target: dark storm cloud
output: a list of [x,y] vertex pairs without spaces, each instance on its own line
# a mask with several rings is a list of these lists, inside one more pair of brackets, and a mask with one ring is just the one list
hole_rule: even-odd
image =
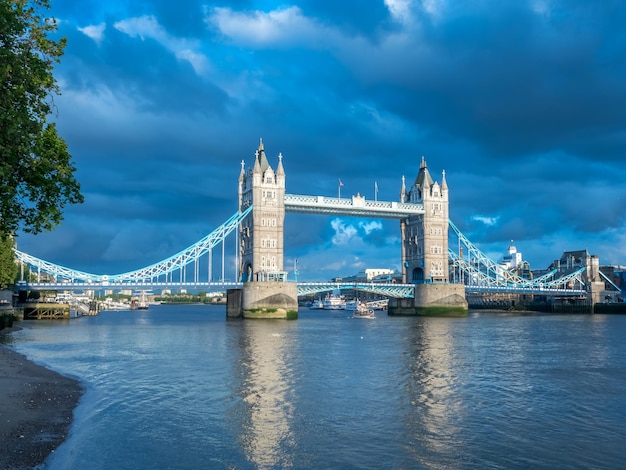
[[441,128],[458,137],[476,142],[487,155],[518,155],[557,148],[579,151],[591,139],[606,138],[624,126],[626,90],[623,46],[625,35],[622,27],[624,12],[613,8],[599,8],[593,4],[558,10],[549,17],[537,14],[520,3],[483,2],[471,11],[461,8],[445,19],[434,24],[427,23],[415,36],[407,38],[404,47],[375,56],[361,72],[363,79],[373,82],[372,91],[381,105],[423,126]]
[[219,87],[197,75],[189,62],[179,60],[161,44],[151,38],[140,40],[122,32],[108,23],[105,30],[106,38],[99,44],[79,32],[71,32],[69,37],[73,45],[67,52],[59,71],[68,82],[67,86],[78,91],[85,90],[96,92],[102,87],[108,87],[112,93],[132,97],[134,106],[139,110],[157,114],[181,113],[204,114],[223,113],[229,98]]

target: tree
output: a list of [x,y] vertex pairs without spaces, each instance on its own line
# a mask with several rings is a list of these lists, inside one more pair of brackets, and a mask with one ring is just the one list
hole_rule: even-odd
[[0,234],[14,235],[20,228],[26,232],[35,233],[51,230],[63,220],[62,210],[66,204],[83,203],[83,197],[80,193],[80,187],[74,176],[75,169],[65,142],[58,134],[54,123],[48,123],[49,116],[55,111],[54,96],[60,92],[52,72],[54,64],[58,63],[66,43],[66,38],[55,40],[50,37],[58,30],[55,18],[48,18],[43,14],[49,7],[49,0],[0,0]]
[[5,289],[14,284],[18,269],[16,264],[13,250],[14,248],[14,240],[9,236],[0,236],[0,289]]

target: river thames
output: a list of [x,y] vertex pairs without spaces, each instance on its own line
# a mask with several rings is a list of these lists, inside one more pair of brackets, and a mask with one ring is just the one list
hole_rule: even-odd
[[68,439],[46,461],[44,469],[468,469],[622,469],[626,458],[626,315],[529,315],[471,312],[468,318],[422,318],[390,317],[379,311],[375,319],[352,319],[347,312],[300,310],[299,320],[225,320],[225,306],[159,305],[144,311],[112,311],[68,321],[23,321],[23,329],[12,334],[9,345],[36,362],[80,380],[86,388]]

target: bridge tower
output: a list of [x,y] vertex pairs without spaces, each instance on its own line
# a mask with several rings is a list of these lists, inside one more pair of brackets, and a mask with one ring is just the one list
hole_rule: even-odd
[[401,219],[403,283],[448,282],[448,245],[449,211],[448,186],[443,171],[441,185],[433,180],[428,170],[424,157],[422,159],[418,174],[413,185],[407,193],[404,178],[401,193],[401,202],[407,202],[424,205],[424,214]]
[[400,201],[424,205],[424,214],[414,215],[401,219],[403,282],[415,284],[415,297],[411,299],[390,299],[388,309],[389,315],[467,315],[468,306],[465,296],[465,290],[462,284],[449,283],[448,246],[449,212],[449,191],[444,170],[441,184],[434,181],[429,172],[423,156],[414,185],[407,191],[403,177]]
[[243,160],[239,181],[239,208],[241,212],[253,205],[252,213],[243,221],[240,232],[240,277],[243,282],[259,281],[284,280],[286,274],[283,270],[284,244],[284,226],[285,208],[284,204],[285,186],[285,174],[282,162],[282,154],[278,154],[278,165],[275,173],[269,163],[261,140],[255,155],[254,166],[246,172]]
[[282,154],[278,154],[278,163],[275,172],[269,163],[264,149],[263,140],[260,141],[252,168],[246,169],[242,160],[238,184],[239,209],[241,213],[252,205],[253,209],[241,224],[239,234],[239,275],[243,285],[243,289],[230,289],[227,294],[227,317],[296,319],[298,310],[297,297],[297,283],[287,281],[287,274],[283,269],[284,248],[285,186],[285,174],[282,162]]

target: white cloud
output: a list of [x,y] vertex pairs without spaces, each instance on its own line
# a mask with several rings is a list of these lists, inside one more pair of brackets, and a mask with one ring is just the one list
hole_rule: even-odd
[[332,43],[337,34],[313,20],[303,16],[301,10],[296,6],[280,9],[267,12],[257,11],[246,13],[235,12],[231,9],[218,7],[208,10],[205,20],[209,25],[213,25],[223,34],[238,43],[261,46],[279,46],[292,47],[299,44],[306,44],[313,46]]
[[369,222],[359,222],[359,227],[365,231],[366,235],[368,235],[375,230],[382,230],[383,227],[381,222],[377,221],[371,221]]
[[78,27],[77,29],[84,34],[92,39],[97,43],[100,44],[104,36],[105,23],[101,23],[97,25],[90,25],[82,28]]
[[118,30],[132,37],[136,37],[138,36],[143,40],[150,38],[154,39],[162,43],[166,41],[168,34],[158,23],[154,16],[144,16],[140,17],[131,18],[114,23],[114,27]]
[[433,17],[437,17],[441,16],[444,5],[444,0],[422,0],[422,6],[425,11]]
[[412,19],[411,8],[412,0],[385,0],[384,2],[391,15],[397,22],[405,24],[410,23]]
[[138,37],[144,40],[147,38],[155,40],[175,55],[180,60],[184,60],[190,63],[196,72],[201,75],[207,72],[209,67],[209,62],[205,55],[194,50],[200,47],[195,41],[190,41],[183,38],[177,38],[170,35],[158,22],[154,16],[142,16],[119,21],[113,25],[116,29],[132,37]]
[[472,217],[472,220],[477,221],[489,226],[494,226],[498,222],[498,218],[496,217],[490,217],[484,216],[476,215]]
[[332,238],[332,243],[335,245],[345,245],[356,238],[357,238],[357,230],[354,226],[350,225],[346,226],[341,219],[338,218],[331,221],[331,227],[335,230],[335,234]]

